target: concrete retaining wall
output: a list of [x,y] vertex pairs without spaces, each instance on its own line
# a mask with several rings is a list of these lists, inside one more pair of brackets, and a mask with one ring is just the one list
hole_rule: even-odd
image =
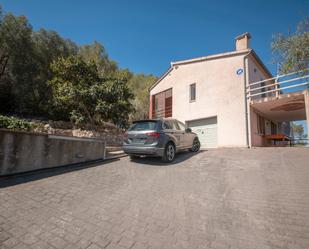
[[39,169],[48,168],[94,160],[103,158],[104,154],[104,141],[92,139],[55,136],[51,136],[46,134],[40,134],[24,132],[18,132],[6,130],[0,130],[0,175],[5,175],[30,171]]

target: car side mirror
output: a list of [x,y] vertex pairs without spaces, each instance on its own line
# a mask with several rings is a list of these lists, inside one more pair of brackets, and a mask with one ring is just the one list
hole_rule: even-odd
[[188,133],[192,132],[191,128],[186,128],[185,132]]

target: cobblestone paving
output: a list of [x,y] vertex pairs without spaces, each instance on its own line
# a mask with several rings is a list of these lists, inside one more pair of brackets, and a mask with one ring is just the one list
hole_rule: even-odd
[[0,248],[58,248],[116,249],[127,248],[137,249],[148,248],[179,249],[183,248],[196,249],[208,248],[215,249],[280,249],[309,249],[309,148],[264,148],[262,149],[221,149],[205,151],[194,155],[189,153],[180,154],[173,165],[162,165],[158,159],[144,159],[132,162],[127,158],[70,172],[41,174],[33,176],[26,176],[22,179],[0,180],[8,186],[0,188]]

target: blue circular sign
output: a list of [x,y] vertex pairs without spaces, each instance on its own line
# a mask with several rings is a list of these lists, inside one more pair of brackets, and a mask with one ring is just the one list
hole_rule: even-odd
[[241,68],[237,70],[236,73],[238,75],[244,74],[243,73],[243,69]]

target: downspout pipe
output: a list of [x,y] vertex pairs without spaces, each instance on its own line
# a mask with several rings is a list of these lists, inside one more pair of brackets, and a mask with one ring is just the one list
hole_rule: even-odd
[[245,117],[246,135],[246,144],[248,148],[250,148],[252,147],[251,142],[251,127],[250,108],[250,102],[248,101],[247,94],[247,87],[249,86],[248,79],[248,57],[251,53],[252,51],[251,49],[250,52],[246,54],[243,58],[244,76],[244,94],[245,102],[244,100],[245,106]]

